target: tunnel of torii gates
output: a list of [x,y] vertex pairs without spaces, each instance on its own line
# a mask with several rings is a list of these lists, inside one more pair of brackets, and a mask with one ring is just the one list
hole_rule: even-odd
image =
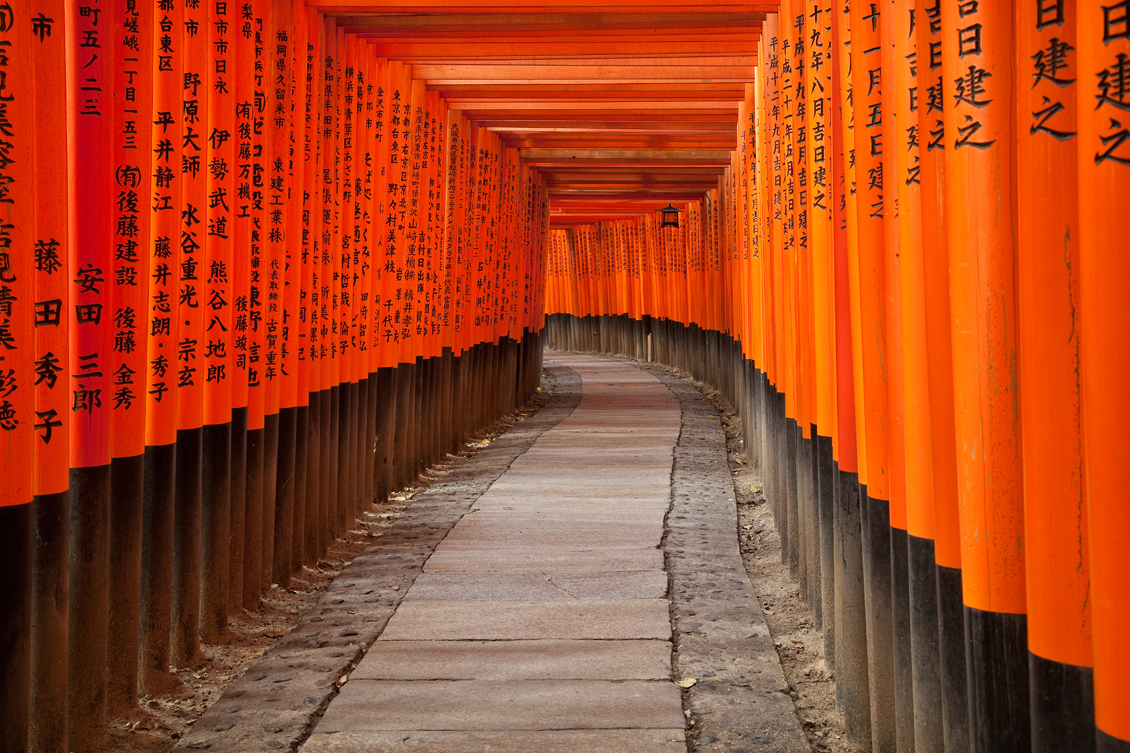
[[[1130,458],[1130,2],[1126,0],[784,0],[779,4],[661,0],[497,0],[495,5],[417,0],[5,0],[0,5],[0,674],[0,750],[97,751],[113,718],[172,685],[171,667],[193,666],[204,643],[229,639],[228,619],[317,559],[359,513],[531,396],[540,376],[542,347],[603,351],[682,366],[723,391],[740,414],[752,460],[762,470],[789,563],[825,632],[849,739],[878,751],[1130,751]],[[662,228],[658,208],[680,208],[679,228]]]

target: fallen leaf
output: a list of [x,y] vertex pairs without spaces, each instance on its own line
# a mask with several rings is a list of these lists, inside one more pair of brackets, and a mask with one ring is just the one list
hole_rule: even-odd
[[676,686],[677,685],[682,688],[689,688],[696,684],[697,680],[693,678],[685,678],[676,682]]

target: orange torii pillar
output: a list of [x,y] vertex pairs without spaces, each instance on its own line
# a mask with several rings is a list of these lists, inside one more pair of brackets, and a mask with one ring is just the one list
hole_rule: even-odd
[[898,160],[895,175],[899,209],[898,213],[902,343],[903,416],[907,526],[907,583],[910,656],[912,667],[913,729],[909,741],[904,738],[905,730],[899,729],[900,747],[922,753],[942,753],[944,749],[938,632],[938,607],[935,550],[934,493],[930,412],[921,191],[921,139],[917,113],[923,102],[919,90],[923,76],[918,51],[914,0],[896,0],[894,7],[894,51]]
[[854,150],[856,170],[858,245],[858,313],[862,374],[863,413],[856,418],[861,423],[866,460],[861,471],[865,471],[863,534],[867,618],[867,637],[871,707],[872,747],[877,753],[896,750],[891,572],[891,464],[888,456],[890,416],[888,394],[890,363],[886,334],[886,216],[894,211],[894,197],[889,194],[884,166],[890,145],[884,124],[894,114],[886,111],[885,90],[895,82],[885,80],[882,74],[884,28],[893,22],[884,4],[853,0],[850,6],[852,107],[854,120]]
[[62,307],[65,315],[72,316],[67,364],[72,400],[71,469],[70,632],[68,709],[70,749],[84,751],[101,745],[106,736],[106,681],[109,598],[111,444],[113,379],[111,326],[113,315],[110,286],[113,263],[113,210],[117,193],[114,186],[113,143],[112,56],[97,51],[112,40],[108,26],[99,26],[95,14],[82,15],[76,1],[67,5],[67,23],[73,23],[76,37],[91,42],[69,57],[68,86],[72,88],[76,106],[67,113],[74,136],[71,155],[73,190],[70,211],[71,266],[64,271],[70,281],[69,304]]
[[809,241],[812,263],[814,421],[816,428],[814,459],[814,497],[817,507],[820,588],[816,624],[825,630],[825,652],[830,664],[834,666],[834,494],[835,474],[834,443],[837,436],[835,390],[836,382],[835,327],[836,323],[833,207],[834,203],[833,162],[834,136],[832,60],[832,0],[809,0],[806,4],[807,103],[809,211],[808,215]]
[[899,69],[911,63],[896,53],[896,38],[905,39],[909,36],[909,13],[897,11],[895,0],[884,0],[877,9],[884,17],[880,24],[882,97],[883,120],[881,128],[883,138],[884,242],[884,277],[883,338],[887,345],[884,366],[888,405],[886,421],[889,458],[889,522],[894,718],[896,751],[914,749],[914,705],[910,611],[905,449],[901,269],[901,235],[905,219],[899,209],[900,191],[907,181],[902,173],[907,151],[903,147],[908,111],[900,117],[900,106],[905,107],[910,94],[899,87]]
[[957,451],[971,748],[979,753],[1029,750],[1029,720],[1020,410],[1016,361],[1018,357],[1013,204],[1004,198],[1014,196],[1013,149],[1013,3],[994,0],[975,3],[943,2],[941,15],[945,98],[954,105],[945,111],[947,224],[949,256],[955,419]]
[[[34,587],[32,624],[31,707],[29,750],[46,752],[67,748],[67,671],[69,571],[69,449],[71,418],[71,398],[65,373],[71,316],[59,316],[57,325],[35,327],[34,378],[26,384],[35,392],[34,487],[35,544],[33,570]],[[35,139],[35,214],[34,247],[35,301],[63,307],[69,296],[68,182],[69,152],[48,139]],[[33,12],[55,21],[49,25],[55,33],[48,35],[45,23],[31,46],[35,80],[34,93],[62,91],[66,80],[65,34],[60,33],[65,13],[65,0],[47,0],[33,5]],[[35,117],[42,122],[66,123],[67,98],[47,95],[36,98]],[[147,165],[147,153],[138,157]],[[2,639],[0,644],[19,646]]]
[[144,32],[151,28],[155,7],[121,0],[113,4],[113,114],[114,148],[112,160],[114,200],[112,217],[114,224],[112,276],[109,280],[112,320],[111,392],[105,396],[112,404],[111,531],[107,709],[110,716],[122,716],[138,711],[138,692],[141,590],[146,402],[144,391],[146,364],[148,252],[152,212],[148,200],[152,194],[150,173],[152,89],[152,35]]
[[[32,467],[40,458],[33,445],[45,432],[35,426],[46,422],[46,417],[37,417],[38,398],[35,381],[38,344],[34,322],[42,308],[35,302],[39,278],[34,268],[36,182],[35,178],[33,77],[29,75],[34,37],[31,31],[29,2],[17,2],[8,12],[23,23],[5,23],[0,38],[5,54],[1,69],[5,75],[5,128],[4,161],[0,174],[7,196],[0,229],[0,480],[0,567],[5,575],[0,590],[0,607],[5,615],[0,624],[0,682],[5,689],[5,699],[0,711],[0,741],[15,741],[16,749],[23,750],[27,736],[31,669],[33,498],[37,468]],[[70,313],[61,304],[48,309],[58,322]],[[61,368],[68,368],[65,355],[61,354]],[[61,268],[55,271],[61,278],[69,272]],[[64,386],[67,380],[64,372],[59,380]]]
[[1026,74],[1017,80],[1017,259],[1020,404],[1022,413],[1024,510],[1032,748],[1035,753],[1095,750],[1088,547],[1088,516],[1084,492],[1080,397],[1079,244],[1076,120],[1076,2],[1017,5],[1016,70]]
[[865,476],[866,446],[860,426],[862,420],[862,377],[858,330],[858,267],[857,263],[858,225],[854,218],[858,206],[856,161],[851,158],[855,129],[851,103],[851,26],[849,13],[835,12],[833,26],[834,139],[834,183],[837,194],[833,215],[836,325],[837,444],[839,471],[835,491],[836,620],[835,624],[837,688],[837,705],[845,715],[845,737],[852,743],[866,745],[871,741],[871,721],[866,619],[864,554],[862,542],[863,509],[861,503],[861,476]]
[[945,180],[947,143],[943,114],[952,105],[943,93],[942,0],[916,5],[918,100],[918,129],[921,163],[922,267],[928,377],[931,462],[938,625],[938,648],[943,742],[947,753],[966,753],[969,741],[959,513],[958,507],[949,280],[949,261],[947,243]]
[[177,461],[176,428],[178,393],[175,367],[179,325],[174,306],[180,291],[180,221],[182,125],[181,121],[183,4],[175,4],[155,14],[152,29],[153,59],[150,67],[153,91],[151,146],[147,171],[152,177],[150,236],[143,250],[148,262],[146,313],[149,325],[145,333],[146,363],[144,384],[146,407],[144,478],[139,688],[142,693],[160,694],[176,686],[178,679],[170,671],[171,600],[174,534],[175,485]]
[[1123,753],[1130,750],[1130,599],[1130,570],[1125,563],[1130,544],[1130,507],[1125,499],[1130,477],[1126,454],[1126,427],[1130,421],[1130,396],[1124,383],[1130,367],[1130,307],[1126,302],[1130,284],[1130,259],[1126,253],[1127,223],[1126,200],[1130,188],[1130,5],[1121,3],[1078,3],[1078,123],[1080,298],[1081,304],[1081,381],[1085,500],[1089,522],[1090,594],[1094,667],[1094,694],[1098,752]]
[[173,567],[171,662],[177,667],[202,659],[199,633],[200,603],[201,524],[204,463],[203,434],[205,368],[200,367],[204,357],[205,252],[205,215],[207,203],[206,137],[208,108],[206,85],[209,48],[207,37],[190,30],[208,28],[207,10],[204,4],[186,5],[183,12],[184,32],[181,39],[182,73],[178,107],[170,116],[181,123],[181,191],[174,233],[169,239],[179,252],[180,280],[171,310],[180,327],[172,351],[168,353],[168,380],[178,393],[176,417],[176,450]]

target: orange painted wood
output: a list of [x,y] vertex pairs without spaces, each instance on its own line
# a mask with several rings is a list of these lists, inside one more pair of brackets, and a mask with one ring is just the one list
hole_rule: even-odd
[[[115,204],[113,150],[113,56],[106,52],[113,38],[106,27],[96,27],[96,16],[82,16],[76,4],[67,5],[67,23],[72,23],[76,40],[84,40],[85,46],[76,44],[68,49],[68,88],[75,104],[69,111],[71,182],[69,242],[71,267],[64,271],[71,283],[63,312],[71,318],[68,368],[73,415],[69,463],[72,468],[107,465],[111,459],[112,383],[112,302],[110,293]],[[21,278],[31,293],[29,274]],[[31,228],[31,215],[23,222],[25,230]],[[23,341],[30,346],[30,331]],[[22,165],[30,169],[29,158]]]
[[898,65],[906,62],[896,56],[896,28],[900,21],[909,24],[909,19],[903,20],[903,14],[896,13],[895,0],[884,0],[877,7],[884,16],[881,26],[881,74],[883,79],[882,102],[884,117],[882,129],[884,148],[882,163],[885,201],[892,202],[883,217],[884,240],[884,284],[883,329],[887,348],[884,362],[887,391],[887,427],[889,467],[888,495],[891,527],[904,531],[907,527],[903,363],[899,192],[903,182],[899,168],[901,122],[898,118],[897,105],[899,96]]
[[[39,43],[29,24],[6,23],[0,35],[4,48],[5,99],[7,119],[5,126],[4,163],[0,170],[5,202],[0,230],[0,383],[0,507],[23,505],[32,502],[34,443],[43,432],[34,427],[42,421],[36,414],[36,343],[35,324],[44,308],[36,305],[37,276],[34,262],[36,189],[35,172],[35,122],[34,78],[28,74],[33,59],[32,46]],[[30,2],[16,2],[9,18],[30,19]],[[61,373],[58,387],[66,389],[66,373]],[[62,267],[55,274],[66,275],[70,271]],[[60,365],[69,368],[64,352]],[[68,308],[61,309],[60,316],[70,316]],[[65,441],[66,434],[62,431],[59,442]]]
[[479,13],[471,11],[461,13],[341,15],[339,23],[344,27],[359,33],[363,30],[388,38],[402,35],[506,33],[521,36],[534,32],[553,32],[564,31],[613,34],[642,33],[659,30],[700,30],[704,32],[728,32],[737,28],[758,29],[766,17],[764,12],[703,10],[677,14],[659,10],[651,12],[637,9],[621,13],[612,8],[609,12],[597,11],[580,16],[556,10],[536,11],[517,13]]
[[1130,417],[1130,400],[1118,381],[1130,363],[1127,337],[1130,332],[1130,314],[1124,302],[1130,271],[1125,253],[1126,215],[1120,208],[1130,186],[1130,151],[1126,142],[1125,94],[1116,85],[1118,68],[1130,54],[1130,37],[1116,5],[1108,15],[1097,4],[1077,3],[1078,90],[1079,240],[1082,344],[1081,383],[1085,461],[1085,478],[1089,523],[1096,727],[1119,740],[1130,741],[1130,693],[1124,680],[1130,664],[1127,651],[1130,572],[1124,565],[1130,527],[1130,513],[1121,494],[1127,483],[1125,428]]
[[1077,36],[1075,3],[1065,3],[1060,23],[1042,23],[1035,6],[1017,6],[1017,71],[1031,73],[1032,86],[1019,85],[1016,129],[1017,157],[1017,260],[1020,405],[1022,417],[1024,514],[1029,650],[1046,659],[1078,666],[1091,666],[1088,510],[1085,501],[1079,372],[1081,358],[1078,157],[1077,134]]
[[276,68],[275,86],[282,84],[286,90],[287,107],[283,114],[286,148],[281,173],[286,180],[275,189],[281,192],[283,202],[281,279],[279,337],[280,408],[291,408],[300,404],[299,387],[298,335],[299,287],[302,278],[301,257],[301,218],[304,177],[301,160],[296,159],[302,138],[302,118],[305,105],[304,84],[300,86],[305,70],[305,40],[301,31],[304,5],[292,0],[282,0],[275,8],[276,24],[282,27],[275,35],[273,57]]
[[204,336],[208,267],[205,248],[208,195],[207,151],[209,143],[209,114],[208,67],[209,57],[207,5],[201,2],[194,7],[186,5],[183,11],[184,29],[182,36],[182,73],[178,111],[172,115],[181,119],[181,187],[179,217],[173,242],[178,246],[180,275],[174,315],[178,317],[178,334],[175,349],[170,355],[170,375],[174,377],[177,390],[177,429],[194,429],[203,426],[206,340]]
[[924,219],[921,195],[921,151],[919,113],[923,101],[920,95],[920,65],[916,33],[912,23],[914,4],[908,0],[896,0],[894,7],[895,116],[898,124],[896,174],[898,201],[899,261],[901,308],[904,455],[905,471],[906,528],[911,535],[925,539],[934,539],[934,494],[930,410],[930,391],[927,352],[926,300],[922,236]]
[[[69,149],[61,148],[55,139],[34,138],[34,230],[31,235],[33,261],[23,274],[35,276],[33,303],[40,303],[45,313],[58,306],[58,323],[34,326],[34,347],[27,345],[32,368],[22,372],[21,388],[27,393],[34,393],[34,413],[25,413],[25,421],[33,427],[35,439],[20,433],[34,449],[34,491],[36,495],[60,493],[69,487],[69,436],[72,413],[66,368],[71,319],[68,306],[70,258],[68,228],[69,207],[68,200]],[[43,94],[66,89],[66,34],[55,33],[38,38],[27,48],[34,82],[27,93],[34,98],[34,118],[40,122],[67,123],[67,99]],[[65,0],[40,0],[31,4],[32,13],[53,19],[65,19]],[[2,473],[7,478],[18,479],[17,466],[9,465]],[[144,355],[145,332],[143,323],[138,347]],[[32,115],[18,122],[24,129],[30,126]],[[140,156],[148,173],[149,153]],[[147,246],[143,244],[137,253],[147,257]],[[13,364],[0,369],[5,375]],[[61,135],[64,145],[68,137],[65,131]],[[144,321],[145,303],[140,310]],[[0,490],[0,500],[6,499]]]
[[[237,85],[237,121],[242,113],[246,126],[242,133],[246,137],[240,147],[241,156],[237,176],[237,193],[243,191],[243,200],[235,216],[245,241],[237,237],[236,247],[248,249],[248,268],[246,284],[237,278],[237,303],[242,284],[246,285],[246,345],[248,430],[263,429],[265,424],[266,396],[264,371],[266,342],[266,276],[269,264],[265,248],[267,171],[267,102],[260,88],[265,82],[264,72],[268,64],[264,47],[267,38],[269,5],[265,0],[252,0],[252,18],[245,21],[241,33],[243,49],[240,60],[243,71],[250,71],[252,75],[241,75]],[[236,318],[238,332],[240,311],[237,305]]]
[[881,50],[883,25],[890,22],[872,4],[855,1],[851,8],[851,69],[857,202],[858,274],[862,370],[863,410],[856,417],[861,420],[866,437],[866,474],[867,494],[876,499],[888,500],[890,495],[890,473],[888,431],[888,354],[886,344],[885,299],[885,215],[894,210],[885,186],[884,157],[892,146],[884,142],[883,121],[892,114],[884,112]]
[[298,401],[300,406],[309,406],[309,395],[320,390],[320,377],[316,359],[317,327],[315,321],[316,312],[313,302],[316,295],[316,279],[319,251],[317,239],[318,211],[320,196],[320,140],[318,112],[318,85],[320,81],[320,56],[318,52],[319,35],[316,12],[303,9],[295,15],[299,40],[300,82],[298,88],[300,109],[303,113],[302,127],[295,137],[299,139],[303,187],[301,198],[300,252],[301,286],[298,303],[298,314],[294,324],[298,331],[297,344],[298,374],[297,381]]
[[833,198],[832,169],[833,135],[831,113],[833,105],[832,56],[832,0],[810,0],[806,5],[806,15],[810,24],[806,40],[807,86],[808,177],[810,206],[808,212],[809,236],[812,264],[812,303],[814,315],[813,332],[814,344],[812,365],[815,391],[814,420],[822,436],[834,437],[834,364],[835,300],[832,216]]
[[[946,222],[945,167],[946,144],[943,114],[947,103],[943,95],[942,59],[942,27],[937,12],[924,11],[924,16],[916,26],[918,47],[922,52],[918,67],[919,87],[919,134],[920,138],[923,266],[930,410],[931,454],[934,509],[935,557],[937,564],[954,569],[961,569],[960,524],[958,505],[949,286],[949,259]],[[939,3],[930,8],[940,9]]]
[[147,369],[145,349],[148,269],[149,227],[151,216],[148,200],[152,193],[152,178],[148,168],[152,152],[150,124],[152,108],[152,36],[133,31],[133,22],[140,29],[151,28],[153,9],[121,2],[113,4],[112,11],[118,22],[113,27],[113,82],[114,180],[115,202],[112,265],[112,278],[109,283],[112,341],[109,368],[112,375],[107,398],[112,400],[112,457],[133,457],[144,453],[145,431],[145,373]]
[[[316,0],[307,4],[327,12],[368,12],[439,13],[449,12],[454,8],[468,8],[477,12],[498,13],[518,11],[540,13],[588,13],[594,10],[607,13],[628,12],[661,8],[682,8],[686,4],[673,0],[625,0],[613,5],[592,0],[572,0],[568,3],[558,3],[534,2],[530,0],[502,0],[491,5],[484,5],[476,0],[441,1],[409,3],[387,2],[373,2],[369,0]],[[735,3],[730,0],[709,0],[697,5],[715,12],[772,12],[776,7],[771,4],[745,4]]]
[[461,61],[486,59],[540,60],[551,58],[579,58],[583,57],[610,58],[623,55],[654,54],[656,41],[662,41],[664,51],[673,56],[686,57],[708,55],[739,55],[750,50],[758,38],[756,34],[713,35],[708,39],[688,35],[682,39],[665,34],[660,40],[652,36],[610,38],[538,36],[525,34],[515,38],[481,38],[480,42],[463,37],[430,38],[425,41],[386,41],[379,35],[371,36],[380,55],[413,62]]
[[235,79],[228,71],[236,71],[236,48],[237,20],[230,6],[208,3],[208,33],[209,51],[204,79],[207,83],[208,114],[206,156],[206,179],[207,201],[205,209],[202,307],[204,311],[203,337],[200,356],[204,390],[204,423],[215,425],[231,421],[234,371],[233,290],[234,266],[237,262],[234,243],[233,210],[235,205],[236,117]]
[[[1014,210],[1011,201],[999,202],[993,197],[1015,195],[1012,147],[1015,129],[1011,92],[1013,81],[1013,29],[1011,4],[980,3],[974,17],[959,18],[956,8],[942,7],[944,93],[952,107],[945,112],[947,218],[954,381],[954,408],[957,447],[964,602],[970,607],[1004,613],[1025,612],[1022,487],[1016,325]],[[960,36],[957,30],[975,25],[980,37]]]
[[[860,235],[858,222],[860,208],[858,159],[853,159],[856,148],[856,122],[853,106],[853,61],[851,53],[854,38],[851,13],[836,13],[836,46],[838,50],[838,90],[841,94],[840,117],[845,152],[843,170],[846,198],[843,220],[846,243],[847,290],[849,297],[849,322],[851,349],[852,384],[854,396],[854,408],[850,420],[855,428],[855,443],[856,471],[862,484],[868,484],[870,465],[868,461],[868,436],[866,432],[867,409],[864,391],[863,324],[861,313]],[[841,262],[837,257],[837,277]]]

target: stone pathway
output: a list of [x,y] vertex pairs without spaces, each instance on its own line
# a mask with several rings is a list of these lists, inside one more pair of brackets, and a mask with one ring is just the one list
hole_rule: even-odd
[[437,471],[398,521],[347,567],[291,631],[240,677],[179,741],[176,750],[372,753],[559,753],[811,753],[793,705],[806,702],[786,684],[774,644],[738,552],[736,504],[722,429],[715,410],[692,385],[663,370],[602,357],[550,352],[545,363],[557,385],[545,407],[457,463]]
[[479,499],[437,546],[380,635],[361,660],[301,750],[310,753],[395,750],[410,753],[444,751],[661,753],[687,750],[682,692],[672,679],[672,630],[662,540],[671,497],[672,456],[680,433],[680,402],[659,379],[624,362],[570,354],[551,354],[581,377],[584,393],[573,413],[540,436]]

